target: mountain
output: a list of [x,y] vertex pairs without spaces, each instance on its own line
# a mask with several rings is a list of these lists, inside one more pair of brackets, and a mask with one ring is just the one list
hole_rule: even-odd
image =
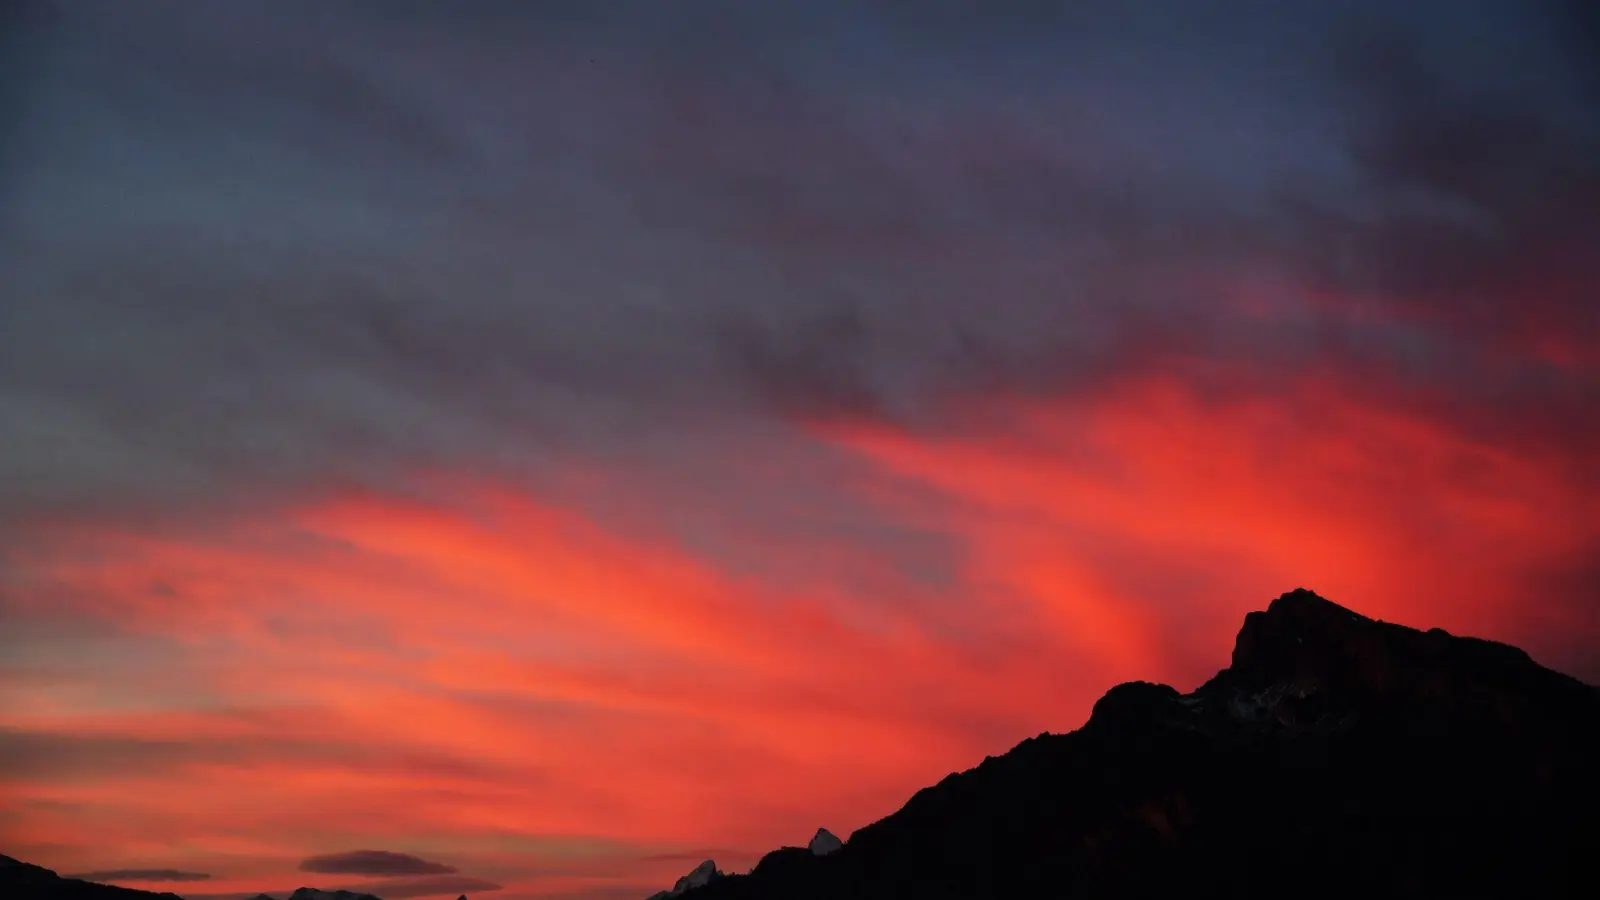
[[1594,863],[1600,858],[1600,690],[1540,666],[1514,647],[1370,620],[1305,590],[1293,591],[1245,618],[1228,667],[1190,694],[1142,681],[1116,686],[1097,702],[1086,725],[1072,734],[1043,734],[917,794],[896,813],[863,828],[827,857],[790,847],[767,854],[749,875],[724,877],[686,894],[684,900],[787,900],[791,898],[1144,898],[1168,895],[1225,898],[1337,897],[1478,898],[1596,896]]
[[54,871],[0,855],[0,896],[10,900],[182,900],[177,895],[170,893],[154,893],[58,876]]

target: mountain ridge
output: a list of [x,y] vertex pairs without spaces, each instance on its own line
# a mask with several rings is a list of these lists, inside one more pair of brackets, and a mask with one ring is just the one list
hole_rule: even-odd
[[750,871],[686,893],[685,900],[781,900],[804,897],[997,898],[1045,894],[1093,897],[1139,897],[1179,889],[1192,896],[1242,897],[1343,895],[1352,892],[1459,897],[1588,895],[1585,858],[1600,858],[1600,830],[1587,815],[1600,803],[1600,690],[1536,663],[1518,647],[1371,620],[1302,588],[1245,617],[1227,668],[1187,695],[1165,685],[1130,681],[1106,691],[1081,729],[1064,734],[1043,733],[914,794],[899,810],[855,832],[825,859],[780,848]]
[[49,869],[0,855],[0,895],[11,900],[182,900],[178,895],[167,892],[157,893],[61,876]]

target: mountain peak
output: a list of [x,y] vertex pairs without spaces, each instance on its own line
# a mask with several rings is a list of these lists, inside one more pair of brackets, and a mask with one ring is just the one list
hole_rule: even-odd
[[816,856],[825,856],[842,848],[844,843],[835,835],[825,828],[819,828],[814,836],[808,844],[809,851]]
[[708,859],[700,863],[690,872],[677,880],[673,887],[669,890],[661,891],[651,896],[648,900],[664,900],[678,896],[690,890],[702,887],[724,877],[723,873],[718,870],[714,860]]
[[1358,706],[1379,697],[1400,705],[1496,706],[1495,698],[1508,689],[1557,702],[1573,702],[1590,707],[1600,695],[1579,681],[1539,666],[1521,649],[1487,640],[1454,636],[1439,628],[1423,631],[1367,618],[1302,588],[1274,599],[1265,612],[1248,613],[1236,640],[1230,666],[1202,691],[1225,685],[1240,693],[1274,690],[1303,697],[1312,694],[1344,706]]
[[714,860],[710,859],[706,859],[699,864],[685,877],[692,880],[707,880],[718,871]]

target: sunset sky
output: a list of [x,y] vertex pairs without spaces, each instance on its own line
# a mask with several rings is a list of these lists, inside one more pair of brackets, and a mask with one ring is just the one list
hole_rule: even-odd
[[1108,686],[1139,678],[1191,689],[1225,665],[1243,614],[1300,585],[1373,617],[1515,642],[1546,664],[1600,682],[1600,5],[1589,1],[1287,2],[312,2],[21,2],[0,8],[0,853],[69,873],[200,898],[349,886],[385,897],[644,898],[710,856],[731,872],[824,826],[842,836],[896,809],[916,790],[1039,732],[1073,730]]

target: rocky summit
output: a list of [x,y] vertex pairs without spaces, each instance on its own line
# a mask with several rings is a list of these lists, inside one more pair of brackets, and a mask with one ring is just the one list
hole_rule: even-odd
[[773,851],[747,875],[726,877],[687,893],[686,900],[787,900],[791,898],[1145,898],[1165,895],[1224,898],[1338,897],[1477,898],[1595,896],[1593,861],[1600,858],[1600,690],[1540,666],[1513,646],[1373,621],[1308,591],[1297,589],[1245,618],[1228,667],[1191,693],[1139,681],[1108,690],[1076,733],[1041,735],[916,794],[897,812],[854,833],[842,847],[822,857],[798,847]]
[[843,842],[836,836],[825,828],[820,827],[808,845],[808,849],[814,856],[825,856],[842,848]]
[[661,891],[651,896],[648,900],[662,900],[666,898],[679,896],[692,889],[703,887],[724,876],[717,868],[713,860],[708,859],[699,864],[690,872],[678,880],[670,890]]

